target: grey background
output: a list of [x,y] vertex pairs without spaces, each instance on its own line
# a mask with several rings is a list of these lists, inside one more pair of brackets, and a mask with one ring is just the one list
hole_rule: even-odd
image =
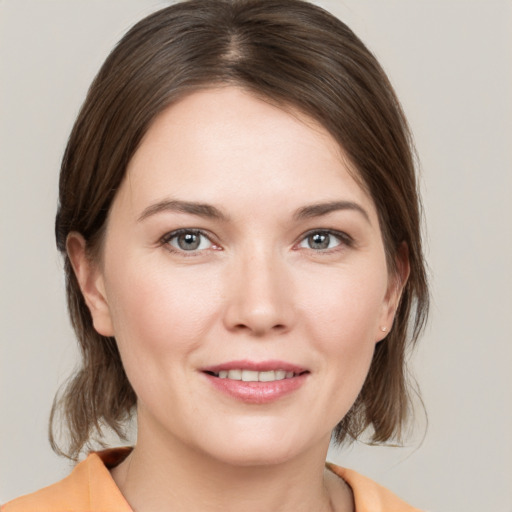
[[[375,53],[388,72],[409,117],[422,163],[422,184],[428,229],[426,249],[432,276],[433,304],[430,323],[412,362],[427,408],[429,425],[425,435],[425,418],[419,411],[416,431],[405,448],[378,448],[361,445],[330,453],[331,460],[369,475],[425,511],[512,512],[512,234],[511,225],[512,157],[512,2],[508,0],[326,0],[321,3],[347,22]],[[113,45],[133,22],[165,4],[156,0],[0,0],[0,427],[0,502],[49,484],[67,474],[70,464],[52,454],[46,439],[47,418],[54,393],[73,367],[76,355],[72,333],[66,316],[60,260],[54,247],[53,230],[59,162],[69,132],[90,81]]]

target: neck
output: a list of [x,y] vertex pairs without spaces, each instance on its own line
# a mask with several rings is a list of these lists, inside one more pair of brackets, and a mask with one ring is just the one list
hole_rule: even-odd
[[324,463],[328,445],[318,447],[315,452],[301,455],[292,460],[267,465],[247,466],[234,465],[220,461],[191,449],[181,443],[166,438],[164,444],[157,441],[157,436],[144,437],[140,434],[136,447],[123,463],[112,470],[112,476],[132,508],[138,512],[158,512],[165,510],[180,512],[200,510],[204,512],[230,511],[259,512],[267,510],[278,512],[310,512],[351,511],[352,496],[345,483],[325,470]]

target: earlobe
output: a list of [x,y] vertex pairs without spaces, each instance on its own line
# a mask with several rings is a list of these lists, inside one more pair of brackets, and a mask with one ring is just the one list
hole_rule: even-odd
[[87,253],[86,242],[83,236],[79,233],[75,232],[70,232],[67,238],[66,245],[68,255],[83,296],[92,317],[95,330],[100,334],[104,336],[114,336],[114,332],[108,303],[106,295],[103,276],[98,264],[92,260]]
[[377,341],[380,341],[386,337],[391,330],[396,312],[399,306],[403,290],[409,277],[410,272],[409,253],[407,244],[404,241],[400,246],[397,251],[395,263],[395,272],[390,276],[385,300],[377,338]]

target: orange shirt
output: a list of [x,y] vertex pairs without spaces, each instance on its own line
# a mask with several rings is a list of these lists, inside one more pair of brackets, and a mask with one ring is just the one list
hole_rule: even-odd
[[[0,512],[133,512],[130,506],[121,493],[111,476],[109,469],[122,461],[130,453],[131,448],[118,448],[92,453],[82,462],[78,464],[69,476],[50,486],[28,495],[17,498],[0,507]],[[349,484],[354,494],[356,512],[421,512],[407,504],[386,489],[367,478],[351,470],[342,468],[329,463],[326,466]]]

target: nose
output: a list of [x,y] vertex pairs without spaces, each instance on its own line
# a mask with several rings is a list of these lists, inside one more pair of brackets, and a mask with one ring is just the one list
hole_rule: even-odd
[[285,263],[277,256],[261,250],[258,254],[254,251],[236,263],[235,268],[230,269],[227,294],[228,299],[224,319],[226,327],[229,331],[244,332],[251,336],[258,337],[263,337],[267,335],[285,333],[291,329],[295,321],[295,309],[293,305],[293,286]]

